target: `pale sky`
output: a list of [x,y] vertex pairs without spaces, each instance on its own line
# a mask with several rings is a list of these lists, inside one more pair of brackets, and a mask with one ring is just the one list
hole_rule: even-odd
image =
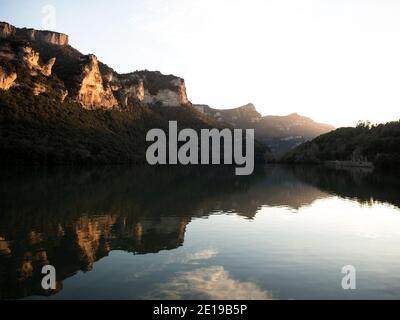
[[[144,69],[157,70],[167,74],[174,74],[185,79],[190,100],[194,103],[208,104],[217,108],[232,108],[252,102],[263,115],[285,115],[296,112],[318,121],[340,126],[355,125],[358,120],[370,120],[374,122],[385,122],[400,119],[400,1],[392,0],[222,0],[132,0],[98,1],[80,0],[0,0],[0,19],[21,27],[25,26],[41,29],[47,26],[51,29],[69,34],[71,44],[84,53],[95,53],[101,60],[121,73]],[[55,19],[48,19],[49,12],[47,5],[53,5],[55,9]]]

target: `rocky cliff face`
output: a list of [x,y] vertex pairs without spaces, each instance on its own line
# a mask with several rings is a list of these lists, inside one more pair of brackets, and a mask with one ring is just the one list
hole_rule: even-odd
[[165,107],[172,107],[189,105],[191,104],[187,96],[185,82],[183,79],[170,75],[164,75],[159,72],[143,71],[140,71],[129,74],[120,76],[116,78],[113,86],[118,95],[121,99],[123,104],[127,104],[130,99],[142,102],[146,104]]
[[17,78],[17,74],[14,72],[10,72],[4,68],[0,66],[0,89],[3,90],[9,90],[14,83]]
[[182,78],[177,78],[172,80],[167,84],[172,88],[161,89],[155,93],[153,93],[149,90],[145,90],[144,102],[148,104],[161,104],[161,106],[168,107],[189,105],[190,103],[187,96],[185,82]]
[[118,96],[120,101],[123,106],[127,106],[131,100],[136,101],[143,102],[145,98],[145,88],[143,79],[140,79],[134,76],[124,78],[121,80],[117,80],[117,82],[113,82],[112,87]]
[[17,35],[28,38],[29,41],[42,41],[51,44],[60,46],[64,46],[68,45],[69,39],[67,35],[60,33],[53,32],[49,31],[40,31],[32,29],[27,29],[23,28],[25,29],[17,29]]
[[9,24],[4,22],[0,22],[0,38],[6,38],[14,36],[16,33],[16,28],[13,26]]
[[19,55],[22,60],[26,66],[31,72],[32,75],[37,75],[38,71],[39,72],[48,77],[52,74],[52,69],[56,61],[56,58],[51,58],[48,62],[44,64],[40,64],[39,59],[40,61],[40,54],[34,50],[34,49],[29,46],[24,46],[20,48],[20,50]]
[[69,41],[68,36],[65,34],[55,32],[47,31],[41,31],[33,29],[17,28],[5,22],[0,22],[0,38],[4,38],[17,37],[21,40],[30,41],[42,41],[53,45],[62,46],[67,46]]
[[[186,92],[185,80],[172,75],[164,75],[159,72],[141,71],[120,75],[107,66],[98,61],[95,55],[85,56],[68,45],[68,36],[60,33],[15,27],[5,22],[0,22],[0,49],[5,47],[3,43],[8,43],[9,50],[0,50],[0,66],[3,58],[14,63],[17,59],[22,62],[32,77],[43,75],[47,77],[55,76],[64,82],[64,88],[60,92],[62,102],[68,93],[71,99],[81,103],[83,107],[89,109],[104,108],[108,109],[120,106],[134,105],[138,102],[152,106],[171,107],[191,105]],[[2,71],[2,88],[9,89],[15,79]],[[32,87],[34,94],[39,94],[45,92],[46,85],[35,83]],[[15,52],[15,47],[20,48]],[[44,56],[46,63],[42,61]]]
[[83,58],[82,65],[82,70],[81,74],[78,79],[79,83],[79,88],[77,96],[77,101],[81,103],[84,107],[89,108],[97,108],[102,107],[107,108],[111,108],[119,104],[114,96],[111,87],[103,82],[103,78],[99,68],[98,59],[93,55],[89,55]]
[[32,48],[30,44],[26,42],[5,40],[0,40],[0,89],[4,90],[8,90],[13,87],[18,88],[29,88],[35,96],[48,92],[54,97],[58,97],[62,103],[67,96],[68,92],[65,86],[58,78],[53,75],[53,68],[56,63],[55,57],[49,59],[47,63],[44,63],[39,52]]

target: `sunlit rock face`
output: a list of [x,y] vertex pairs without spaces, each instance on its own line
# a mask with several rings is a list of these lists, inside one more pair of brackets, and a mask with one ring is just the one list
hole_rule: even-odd
[[39,94],[45,93],[49,90],[47,88],[44,84],[38,83],[34,83],[33,90],[33,94],[36,96],[41,95]]
[[77,97],[77,101],[81,103],[85,107],[90,109],[95,108],[112,108],[118,105],[117,101],[113,94],[111,87],[107,84],[105,85],[103,81],[102,75],[100,71],[98,61],[95,55],[88,55],[83,59],[82,64],[82,71],[80,76],[78,80],[79,84],[79,88]]
[[54,45],[63,46],[67,46],[69,41],[68,35],[61,33],[54,32],[48,31],[41,31],[33,29],[21,28],[16,28],[8,23],[4,22],[0,22],[0,38],[7,38],[15,36],[23,40],[32,41],[40,41],[48,43]]
[[117,85],[115,90],[118,91],[118,95],[121,101],[124,106],[128,105],[129,101],[136,101],[143,102],[145,97],[145,92],[144,81],[134,76],[132,76],[119,81],[119,84]]
[[[17,28],[5,22],[0,22],[0,38],[4,39],[0,45],[0,57],[12,62],[19,61],[23,63],[32,77],[43,75],[49,78],[49,82],[61,80],[65,89],[60,95],[61,101],[65,100],[67,89],[71,99],[88,109],[95,109],[102,108],[109,109],[120,106],[134,106],[138,103],[145,104],[151,107],[175,107],[191,105],[187,95],[184,79],[171,75],[165,75],[157,71],[137,71],[126,74],[119,74],[107,66],[98,61],[95,55],[85,56],[68,45],[68,36],[61,33],[24,28]],[[9,87],[14,79],[3,76],[3,88]],[[54,89],[53,85],[48,85],[49,93]],[[38,86],[35,90],[35,94],[41,91]],[[32,81],[26,81],[30,87]],[[44,62],[43,57],[50,60]],[[26,83],[17,83],[21,85]]]
[[69,40],[67,35],[60,33],[53,32],[47,31],[40,31],[32,29],[21,29],[17,32],[24,33],[25,33],[28,38],[32,41],[41,41],[49,43],[55,45],[64,46],[68,45]]
[[51,58],[46,64],[42,65],[42,70],[41,68],[42,73],[46,76],[50,76],[52,73],[52,69],[56,61],[56,58]]
[[14,83],[17,78],[17,74],[14,72],[9,72],[4,68],[0,66],[0,89],[3,90],[9,90]]
[[19,55],[21,59],[29,70],[31,70],[31,75],[37,75],[38,72],[41,73],[46,76],[51,76],[52,72],[52,69],[56,61],[56,58],[51,58],[48,62],[44,64],[40,64],[40,56],[38,52],[37,52],[32,48],[28,46],[23,46],[25,47],[21,47]]
[[0,22],[0,38],[7,38],[15,35],[16,33],[16,28],[13,26],[5,22]]
[[145,91],[144,102],[148,104],[161,104],[161,106],[168,107],[180,106],[189,105],[190,103],[187,96],[185,82],[182,78],[177,78],[169,82],[169,86],[173,87],[172,89],[168,88],[169,89],[160,89],[157,93],[153,93],[146,89]]
[[156,71],[139,71],[129,74],[121,75],[114,79],[112,87],[121,101],[124,106],[131,100],[138,101],[150,105],[165,107],[171,107],[182,106],[191,104],[187,96],[185,82],[183,79],[170,75],[164,75]]

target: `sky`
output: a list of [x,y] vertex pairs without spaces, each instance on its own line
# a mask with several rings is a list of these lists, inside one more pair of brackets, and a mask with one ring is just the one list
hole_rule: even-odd
[[296,112],[320,122],[341,126],[354,126],[360,120],[369,120],[376,123],[400,120],[400,1],[392,0],[204,0],[93,0],[0,0],[0,20],[8,22],[18,27],[30,27],[67,33],[70,37],[70,44],[85,54],[94,53],[102,61],[121,73],[144,69],[161,71],[166,74],[174,74],[185,79],[189,98],[193,103],[206,104],[216,108],[233,108],[252,102],[263,115],[285,115]]

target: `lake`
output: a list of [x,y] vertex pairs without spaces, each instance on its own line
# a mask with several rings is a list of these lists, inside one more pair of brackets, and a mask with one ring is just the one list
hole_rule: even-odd
[[[233,168],[189,167],[172,168],[126,167],[24,169],[2,169],[0,185],[0,298],[5,299],[333,299],[400,299],[400,184],[395,175],[360,171],[341,171],[320,167],[299,167],[268,166],[257,169],[251,177],[235,177]],[[51,264],[57,270],[57,290],[47,293],[41,288],[42,266]],[[342,285],[342,267],[351,265],[356,269],[356,290],[343,290]]]

